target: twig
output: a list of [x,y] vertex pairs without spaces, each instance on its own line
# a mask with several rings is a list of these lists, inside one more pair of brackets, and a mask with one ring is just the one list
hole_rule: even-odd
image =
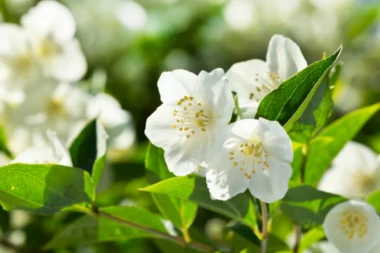
[[262,217],[262,236],[260,253],[266,253],[267,248],[268,236],[268,231],[267,227],[268,223],[268,213],[266,203],[262,201],[260,201]]
[[296,253],[298,253],[299,249],[299,245],[301,240],[302,230],[301,232],[301,227],[300,225],[296,225],[295,228],[295,243],[293,247],[293,251],[291,252]]
[[193,242],[187,243],[185,239],[181,237],[172,236],[163,232],[149,228],[121,218],[102,211],[98,210],[96,214],[99,216],[112,220],[117,221],[117,222],[128,226],[137,228],[148,232],[158,237],[171,241],[180,245],[184,247],[188,247],[205,252],[210,253],[215,251],[215,249],[207,245],[197,242]]

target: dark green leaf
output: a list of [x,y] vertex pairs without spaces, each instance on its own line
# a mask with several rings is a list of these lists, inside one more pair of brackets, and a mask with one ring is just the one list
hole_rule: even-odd
[[211,210],[246,224],[251,227],[255,226],[256,223],[254,207],[248,196],[245,194],[240,194],[230,200],[226,201],[211,200],[209,192],[204,178],[196,177],[178,177],[172,178],[166,180],[142,189],[144,191],[165,194],[177,198],[192,201],[207,209]]
[[80,169],[55,165],[14,164],[0,167],[0,202],[5,210],[18,209],[26,210],[37,214],[50,215],[75,205],[80,204],[91,203],[93,196],[92,182],[88,173]]
[[261,102],[259,106],[256,118],[262,117],[271,120],[276,120],[286,127],[284,128],[288,131],[292,128],[294,124],[302,115],[318,88],[329,71],[340,55],[342,48],[341,46],[333,55],[325,59],[315,62],[297,74],[282,83],[278,88],[267,95]]
[[320,228],[316,228],[309,231],[305,234],[302,237],[300,243],[299,251],[302,252],[303,252],[310,247],[313,243],[317,242],[325,237],[325,235],[322,229]]
[[305,177],[305,183],[315,186],[317,185],[324,172],[328,169],[332,161],[348,141],[352,139],[364,125],[380,108],[380,103],[374,105],[362,108],[348,114],[337,120],[325,128],[316,138],[311,141],[307,158]]
[[2,152],[8,156],[8,157],[12,157],[12,154],[10,150],[8,149],[7,144],[6,137],[3,127],[0,126],[0,152]]
[[331,208],[335,205],[345,200],[345,198],[332,194],[325,192],[320,191],[310,186],[304,185],[298,185],[298,186],[290,188],[280,204],[282,211],[292,219],[294,223],[307,227],[313,227],[318,226],[322,224],[326,215]]
[[99,181],[105,166],[106,144],[106,140],[107,136],[104,129],[99,122],[93,120],[87,124],[80,133],[74,140],[70,146],[69,150],[72,161],[74,166],[82,169],[88,172],[93,177],[94,187],[96,187]]

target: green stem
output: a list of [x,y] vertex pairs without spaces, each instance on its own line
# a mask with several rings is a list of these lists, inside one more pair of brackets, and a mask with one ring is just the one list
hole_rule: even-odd
[[260,201],[262,217],[262,237],[261,244],[260,253],[266,253],[267,249],[268,237],[268,213],[266,203],[262,201]]
[[[302,150],[302,160],[300,178],[300,183],[303,183],[305,178],[305,173],[307,162],[307,157],[309,146],[310,140],[308,140],[306,144],[304,146]],[[296,225],[295,228],[295,242],[292,251],[294,253],[298,253],[299,249],[299,245],[301,240],[302,234],[302,228],[300,225]]]
[[239,106],[238,97],[236,94],[234,97],[234,102],[236,111],[239,118],[240,119],[242,119],[242,114]]

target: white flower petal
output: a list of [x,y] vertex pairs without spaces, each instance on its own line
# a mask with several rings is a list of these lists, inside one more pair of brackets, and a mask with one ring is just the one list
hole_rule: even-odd
[[176,70],[172,72],[167,72],[162,74],[158,85],[163,103],[148,119],[145,133],[153,144],[164,149],[166,161],[170,170],[177,175],[184,175],[193,172],[209,157],[213,157],[218,150],[222,143],[224,134],[227,128],[233,109],[233,102],[228,84],[222,69],[216,69],[210,73],[202,72],[197,76],[189,72],[182,70]]
[[292,40],[281,35],[274,35],[270,40],[266,58],[270,71],[279,75],[281,81],[285,80],[292,76],[301,70],[307,67],[307,63],[300,49],[297,44],[292,41]]
[[171,116],[173,115],[174,107],[166,104],[162,104],[162,105],[158,107],[154,113],[148,118],[146,123],[145,134],[152,143],[156,146],[160,147],[164,149],[175,148],[179,146],[182,143],[183,137],[176,133],[178,130],[172,127],[177,123],[175,118]]
[[370,250],[370,253],[379,253],[380,251],[380,236],[379,236],[377,244]]
[[268,66],[263,60],[251,60],[234,64],[228,71],[226,75],[230,83],[231,89],[237,93],[240,108],[245,118],[253,118],[256,114],[259,103],[268,93],[276,87],[273,82],[268,76],[269,70]]
[[28,148],[19,154],[11,163],[18,163],[39,164],[58,164],[66,166],[72,166],[72,163],[70,155],[68,151],[57,137],[55,132],[51,131],[47,131],[47,135],[49,139],[50,143],[50,147],[44,146],[46,147],[34,147]]
[[278,158],[282,159],[286,162],[290,163],[293,159],[292,143],[288,135],[283,127],[276,121],[269,121],[263,118],[259,118],[259,135],[261,136],[264,147],[267,152],[275,154]]
[[256,167],[256,174],[252,176],[251,183],[250,181],[249,189],[252,195],[263,201],[267,203],[271,203],[280,199],[284,197],[288,189],[288,184],[292,173],[292,169],[289,163],[277,160],[270,157],[267,160],[268,168],[263,164]]
[[32,8],[22,17],[21,22],[22,26],[33,36],[48,38],[48,37],[58,42],[64,43],[73,39],[75,33],[76,27],[74,18],[68,8],[59,3],[55,1],[46,0],[40,2],[34,7]]
[[367,147],[359,143],[349,141],[334,160],[332,166],[324,175],[320,182],[318,188],[325,191],[341,195],[349,198],[356,197],[365,197],[373,191],[380,188],[380,164],[375,153]]
[[54,78],[64,82],[74,82],[79,80],[83,77],[87,70],[87,63],[80,46],[79,42],[75,39],[71,40],[73,41],[68,42],[61,48],[61,52],[55,55],[52,62],[48,61],[45,65],[45,68],[48,68]]
[[206,182],[212,198],[220,200],[227,200],[247,190],[249,184],[249,180],[240,172],[238,167],[231,166],[231,162],[229,159],[229,150],[225,148],[215,157],[215,161],[209,165],[209,168],[206,173]]
[[185,70],[174,70],[174,71],[162,73],[159,79],[158,83],[158,87],[161,98],[162,103],[173,101],[179,102],[177,101],[185,96],[194,95],[197,81],[197,76],[194,74]]
[[9,163],[10,161],[10,160],[4,153],[0,152],[0,167],[5,165]]
[[21,53],[24,53],[28,51],[28,42],[27,37],[25,33],[19,26],[12,24],[0,24],[0,37],[2,38],[0,42],[0,57],[11,57]]
[[[230,125],[223,147],[215,157],[208,163],[206,176],[208,181],[210,191],[213,197],[219,199],[228,199],[248,188],[254,196],[266,202],[273,202],[282,198],[288,190],[288,184],[292,171],[289,161],[281,158],[281,152],[292,152],[292,145],[287,145],[290,151],[279,149],[272,149],[270,153],[266,148],[268,138],[264,138],[263,134],[278,134],[278,129],[270,126],[264,131],[259,131],[262,123],[258,120],[250,119],[244,119],[236,122]],[[288,138],[288,143],[291,140],[284,131],[284,138]],[[268,124],[279,124],[276,122],[268,122]]]
[[55,132],[48,130],[47,133],[48,138],[51,143],[53,153],[55,157],[55,160],[58,164],[68,166],[73,166],[70,155],[67,149],[58,138]]
[[342,252],[349,253],[368,253],[378,242],[380,231],[380,219],[373,207],[365,202],[357,200],[351,200],[346,202],[336,205],[327,215],[323,224],[326,236],[330,242]]
[[165,149],[164,156],[165,160],[167,164],[169,171],[171,171],[174,175],[179,176],[184,176],[192,173],[196,171],[199,166],[198,160],[192,155],[192,151],[194,150],[191,145],[182,145],[177,148],[166,150]]
[[32,148],[29,148],[20,153],[11,163],[18,163],[37,164],[51,164],[56,163],[55,157],[52,152],[51,148],[45,147],[36,147]]
[[217,113],[218,117],[227,122],[230,120],[233,111],[234,103],[232,95],[232,91],[223,70],[219,68],[214,70],[210,73],[203,71],[200,72],[197,85],[198,94],[203,94],[206,96],[206,100],[213,102],[208,104],[211,106],[213,111]]
[[88,108],[88,112],[87,113],[90,118],[95,118],[99,116],[101,114],[105,114],[109,113],[109,111],[118,109],[117,110],[121,109],[121,107],[119,103],[115,98],[108,94],[104,93],[99,93],[91,99],[90,104]]

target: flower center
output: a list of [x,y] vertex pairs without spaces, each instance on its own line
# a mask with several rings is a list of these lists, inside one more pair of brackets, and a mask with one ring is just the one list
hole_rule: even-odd
[[54,41],[50,39],[43,39],[38,43],[37,54],[41,57],[50,60],[53,56],[60,53],[61,51],[61,47]]
[[353,177],[353,179],[355,182],[355,184],[358,188],[358,194],[365,195],[369,194],[370,193],[377,188],[377,183],[376,176],[374,173],[368,174],[359,173],[355,173]]
[[354,238],[356,234],[360,240],[364,235],[368,234],[367,233],[367,225],[366,223],[368,219],[367,218],[364,214],[358,211],[348,211],[343,214],[343,217],[340,222],[340,227],[344,234],[348,235],[347,236],[350,240],[354,239]]
[[177,104],[177,108],[173,112],[173,116],[176,120],[176,124],[173,125],[172,128],[178,129],[180,132],[185,134],[187,139],[194,135],[198,132],[206,132],[207,127],[210,123],[210,116],[206,110],[203,107],[201,102],[194,99],[194,97],[185,96],[179,100]]
[[31,55],[30,55],[26,53],[20,55],[14,59],[12,68],[17,71],[18,74],[25,75],[29,71],[33,61]]
[[64,108],[63,101],[60,99],[54,98],[50,100],[48,105],[47,108],[47,114],[51,116],[49,117],[53,117],[57,115],[64,115],[66,112]]
[[281,81],[279,76],[278,73],[274,72],[268,72],[267,74],[269,78],[260,76],[257,72],[255,75],[255,79],[254,80],[255,84],[254,86],[256,90],[251,92],[249,95],[249,99],[252,100],[260,101],[269,93],[278,87]]
[[269,154],[264,151],[262,143],[258,141],[254,142],[250,142],[242,143],[234,148],[230,153],[230,160],[233,166],[239,169],[240,172],[244,173],[244,175],[247,179],[251,179],[252,176],[257,173],[258,170],[264,171],[270,167],[267,161]]

